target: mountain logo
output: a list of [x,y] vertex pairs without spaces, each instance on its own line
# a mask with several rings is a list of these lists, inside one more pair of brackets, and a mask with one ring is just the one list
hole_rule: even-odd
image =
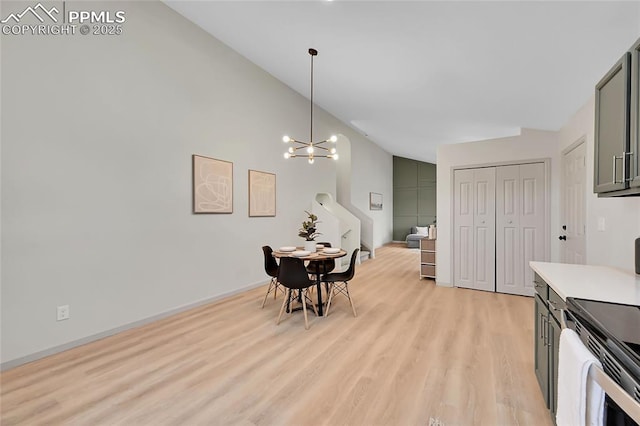
[[30,14],[36,17],[41,23],[45,23],[43,16],[48,17],[55,23],[59,22],[54,15],[55,12],[56,16],[59,12],[56,7],[52,7],[49,10],[39,2],[35,7],[29,6],[24,10],[20,13],[13,13],[9,14],[6,18],[0,21],[0,23],[5,24],[12,20],[16,23],[19,23],[22,18],[26,15]]

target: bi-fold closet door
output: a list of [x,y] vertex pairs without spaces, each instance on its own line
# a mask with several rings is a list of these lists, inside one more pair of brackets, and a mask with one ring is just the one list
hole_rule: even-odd
[[455,286],[490,291],[495,291],[495,167],[474,169],[456,170],[454,179],[455,183],[454,198],[455,208],[454,227],[454,282]]
[[454,286],[523,295],[533,295],[533,274],[528,265],[530,260],[545,260],[545,172],[544,163],[527,164],[455,170],[454,177]]

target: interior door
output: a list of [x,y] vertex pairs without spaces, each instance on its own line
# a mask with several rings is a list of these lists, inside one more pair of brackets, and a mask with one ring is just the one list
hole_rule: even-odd
[[586,143],[583,142],[562,156],[562,197],[561,228],[559,233],[561,249],[562,263],[584,264],[586,260],[586,226],[585,222],[586,206],[585,194],[586,188]]
[[529,261],[546,261],[545,236],[547,234],[545,224],[546,210],[546,183],[544,163],[520,164],[520,185],[521,189],[520,208],[520,221],[521,255],[519,260],[522,266],[520,279],[521,285],[517,288],[521,291],[515,294],[534,296],[534,272],[529,266]]
[[528,262],[545,260],[545,215],[546,209],[545,186],[545,173],[544,162],[528,164],[496,167],[496,288],[498,292],[530,296],[534,295],[533,274]]
[[520,172],[519,165],[498,167],[496,173],[496,288],[498,292],[517,294],[521,294],[522,263],[520,259],[522,255],[520,232],[520,201],[521,197]]
[[495,291],[495,167],[460,170],[454,171],[454,286],[489,291]]
[[454,265],[454,285],[458,287],[470,288],[474,288],[474,200],[474,173],[472,169],[454,171]]
[[475,240],[474,255],[475,283],[473,288],[488,291],[495,291],[495,191],[496,171],[495,167],[474,169],[474,205],[475,209],[474,222],[474,236]]

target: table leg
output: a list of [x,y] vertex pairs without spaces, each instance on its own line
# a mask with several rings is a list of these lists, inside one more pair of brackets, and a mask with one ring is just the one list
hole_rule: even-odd
[[318,316],[322,317],[323,315],[323,306],[322,297],[321,292],[322,294],[322,288],[319,274],[317,274],[317,280],[316,287],[317,285],[318,303]]
[[322,272],[326,274],[326,266],[324,262],[322,262],[317,264],[316,269],[317,274],[316,275],[316,281],[318,297],[318,316],[322,317],[324,312],[322,298],[322,289],[321,276],[320,269],[322,264]]

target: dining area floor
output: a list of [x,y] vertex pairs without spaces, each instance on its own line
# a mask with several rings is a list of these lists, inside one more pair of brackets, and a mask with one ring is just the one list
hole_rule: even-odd
[[358,265],[349,289],[359,315],[354,318],[347,298],[336,297],[328,317],[309,316],[309,330],[305,330],[302,312],[286,313],[280,325],[275,324],[284,295],[268,299],[263,309],[264,286],[1,373],[1,425],[71,424],[78,425],[503,425],[552,425],[533,371],[533,302],[532,298],[437,286],[432,280],[419,280],[419,252],[395,243],[376,249],[376,258]]

